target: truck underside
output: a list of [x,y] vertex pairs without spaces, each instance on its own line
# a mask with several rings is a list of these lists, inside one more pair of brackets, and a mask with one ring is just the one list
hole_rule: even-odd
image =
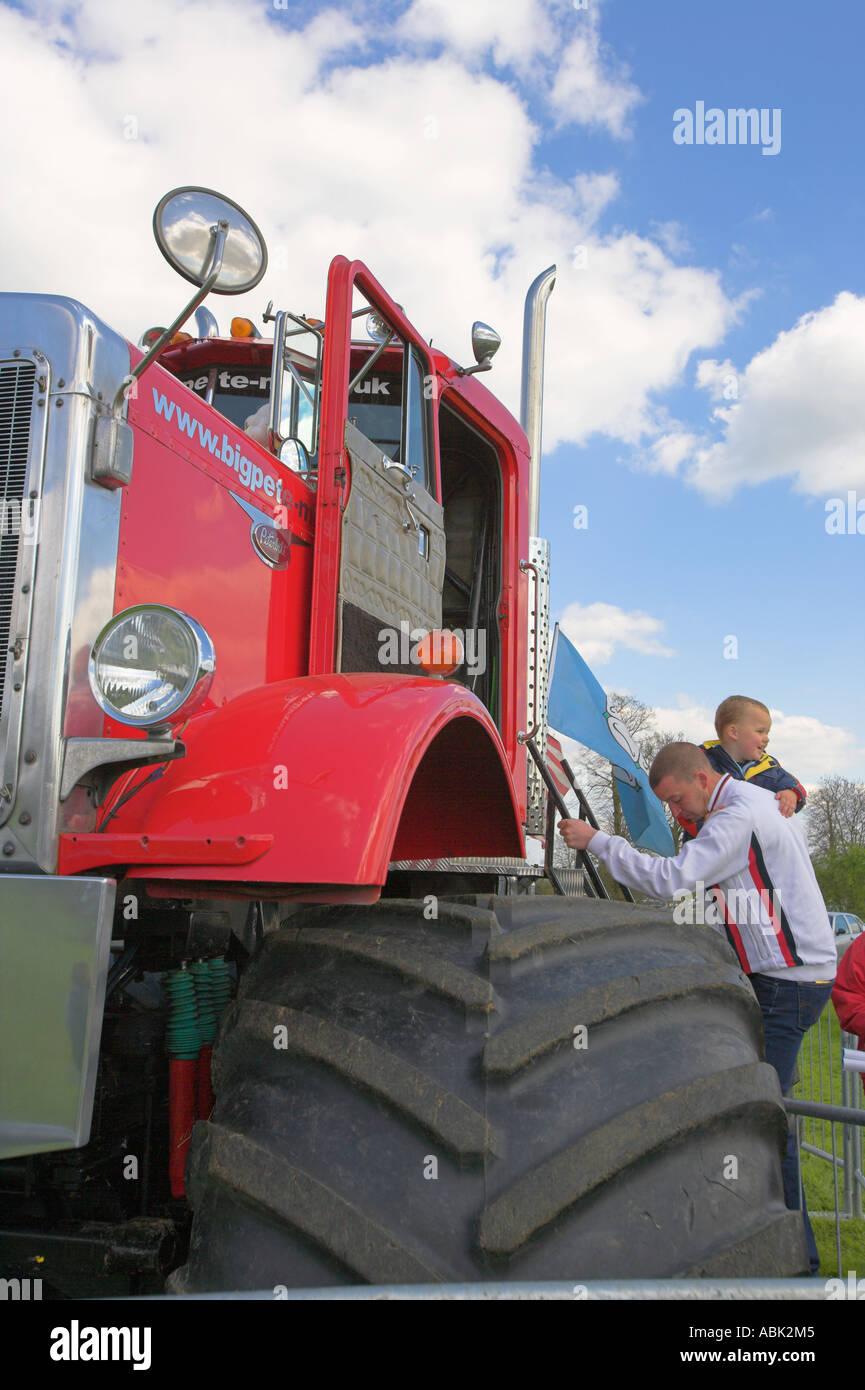
[[[6,1277],[42,1278],[45,1298],[161,1291],[185,1292],[488,1280],[780,1276],[807,1272],[801,1217],[785,1209],[778,1160],[787,1127],[776,1075],[764,1061],[760,1012],[729,948],[714,933],[671,924],[669,912],[624,904],[482,893],[385,900],[371,907],[244,907],[242,920],[218,904],[155,905],[143,911],[109,972],[92,1136],[85,1146],[0,1163],[0,1264]],[[216,1104],[200,1100],[186,1166],[186,1196],[172,1196],[167,1033],[173,1005],[161,978],[182,956],[191,962],[216,956],[228,960],[234,997],[223,1013],[211,1066]],[[739,1177],[724,1180],[735,1155]]]

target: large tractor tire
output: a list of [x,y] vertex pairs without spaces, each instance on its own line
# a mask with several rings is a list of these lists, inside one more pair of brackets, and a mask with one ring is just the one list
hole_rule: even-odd
[[223,1022],[214,1059],[215,1111],[194,1133],[186,1176],[194,1217],[188,1263],[171,1278],[176,1292],[495,1280],[580,1280],[688,1277],[779,1277],[808,1273],[801,1215],[785,1210],[780,1166],[787,1126],[776,1071],[764,1061],[761,1015],[746,978],[725,942],[710,929],[674,925],[665,910],[588,900],[480,897],[438,904],[438,919],[426,920],[423,902],[386,901],[367,909],[307,908],[264,942]]

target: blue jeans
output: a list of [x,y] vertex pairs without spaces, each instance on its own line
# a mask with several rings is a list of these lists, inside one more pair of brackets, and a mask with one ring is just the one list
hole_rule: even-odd
[[[763,1016],[767,1061],[777,1070],[783,1095],[789,1092],[801,1044],[806,1032],[816,1022],[831,994],[833,983],[819,984],[753,974],[749,978]],[[811,1275],[819,1274],[819,1259],[800,1176],[794,1131],[788,1127],[787,1147],[782,1167],[786,1207],[792,1210],[802,1210],[806,1234]]]

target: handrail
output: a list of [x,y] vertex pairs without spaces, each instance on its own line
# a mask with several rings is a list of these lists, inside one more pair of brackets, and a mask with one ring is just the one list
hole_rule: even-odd
[[534,672],[532,717],[534,722],[529,732],[518,732],[517,737],[519,743],[528,744],[535,736],[539,728],[538,709],[538,697],[539,677],[537,661],[538,651],[538,637],[540,621],[540,596],[541,584],[539,571],[537,566],[534,562],[526,560],[520,560],[520,571],[524,573],[530,570],[534,572],[535,580],[534,642],[533,656],[534,660]]

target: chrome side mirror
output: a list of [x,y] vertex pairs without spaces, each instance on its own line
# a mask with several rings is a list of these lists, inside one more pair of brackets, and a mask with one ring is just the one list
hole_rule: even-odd
[[500,335],[488,325],[480,321],[476,321],[472,327],[471,340],[475,361],[479,364],[489,364],[500,346],[502,341]]
[[189,186],[170,191],[160,200],[154,212],[153,229],[158,246],[172,268],[199,288],[194,296],[119,385],[113,401],[112,413],[119,419],[129,389],[143,374],[178,330],[201,304],[211,290],[223,294],[242,294],[257,285],[267,268],[267,254],[264,240],[257,226],[239,205],[212,190]]
[[226,230],[221,265],[211,289],[219,294],[240,294],[251,290],[263,278],[267,265],[267,252],[262,234],[247,213],[230,199],[211,190],[197,187],[185,187],[166,193],[154,211],[153,228],[158,246],[168,262],[180,275],[201,287],[214,268],[217,229],[224,225]]
[[311,472],[309,452],[302,442],[295,438],[290,438],[284,441],[279,451],[279,460],[290,469],[305,477]]
[[501,344],[500,335],[488,325],[480,321],[475,321],[472,328],[471,341],[476,363],[474,367],[457,369],[462,377],[490,370],[492,365],[492,359]]

